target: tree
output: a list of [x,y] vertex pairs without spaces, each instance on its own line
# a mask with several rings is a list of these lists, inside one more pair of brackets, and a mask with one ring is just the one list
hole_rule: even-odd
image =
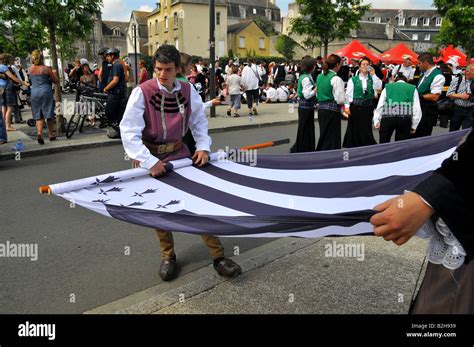
[[313,48],[318,45],[324,47],[324,56],[328,56],[328,44],[336,39],[344,40],[349,34],[351,29],[356,29],[359,25],[358,21],[360,20],[366,11],[370,9],[370,5],[362,5],[363,0],[295,0],[301,6],[300,17],[294,18],[291,22],[291,32],[307,37],[302,43],[307,47]]
[[275,30],[274,29],[273,23],[265,17],[259,16],[253,16],[252,19],[259,28],[268,36],[272,36],[276,34]]
[[275,45],[275,49],[281,54],[289,61],[293,60],[294,54],[294,49],[297,43],[291,38],[289,36],[285,35],[280,35],[277,39]]
[[[76,39],[82,38],[86,38],[93,28],[94,20],[95,15],[102,5],[102,0],[76,0],[72,1],[64,0],[1,0],[2,11],[11,13],[10,21],[21,23],[35,21],[40,28],[43,28],[47,36],[47,47],[50,51],[53,69],[58,71],[58,46],[63,48],[63,50],[67,50],[69,45]],[[59,86],[55,86],[55,98],[56,102],[61,102],[61,95]],[[61,132],[62,116],[59,114],[58,125],[58,133]]]
[[434,4],[437,8],[439,12],[443,17],[443,22],[439,33],[434,40],[440,45],[447,45],[452,44],[456,46],[462,46],[466,52],[467,57],[469,62],[472,56],[474,48],[474,8],[472,4],[472,0],[434,0]]

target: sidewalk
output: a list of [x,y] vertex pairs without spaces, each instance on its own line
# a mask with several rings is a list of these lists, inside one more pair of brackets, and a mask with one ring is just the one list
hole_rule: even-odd
[[[26,148],[21,154],[22,157],[34,156],[80,149],[112,145],[120,144],[121,140],[114,140],[107,138],[105,129],[87,129],[82,133],[76,132],[71,139],[67,139],[64,135],[57,138],[56,142],[49,142],[46,135],[44,145],[38,144],[35,137],[36,129],[25,124],[12,124],[19,131],[8,132],[8,143],[0,146],[0,160],[15,159],[15,153],[12,149],[20,138]],[[293,104],[263,104],[258,107],[259,114],[250,121],[247,115],[246,108],[240,110],[241,118],[228,117],[226,114],[226,106],[218,106],[216,109],[216,117],[212,118],[208,117],[209,123],[209,132],[211,133],[241,130],[245,129],[288,124],[297,123],[297,105]],[[25,121],[31,118],[31,110],[27,109],[22,111],[22,116]],[[205,113],[209,116],[209,110]]]
[[[281,238],[232,258],[243,267],[243,274],[234,279],[225,279],[216,274],[211,265],[185,275],[171,282],[160,282],[157,269],[156,274],[158,285],[154,287],[89,311],[85,314],[106,314],[110,313],[131,314],[407,314],[414,289],[422,267],[426,246],[425,241],[415,237],[401,248],[374,236],[360,236],[356,237],[309,239]],[[335,243],[339,245],[353,244],[364,245],[364,257],[328,257],[325,251]]]

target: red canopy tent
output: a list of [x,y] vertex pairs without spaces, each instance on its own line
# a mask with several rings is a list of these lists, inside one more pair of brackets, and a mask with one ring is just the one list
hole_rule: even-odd
[[417,57],[419,55],[402,43],[400,43],[380,55],[383,62],[387,64],[393,64],[397,65],[402,64],[407,57],[409,57],[414,65],[418,63]]
[[347,57],[349,60],[354,58],[355,59],[360,59],[363,57],[368,57],[372,62],[376,63],[380,61],[379,57],[364,46],[357,40],[354,40],[341,49],[335,52],[334,54],[341,56]]
[[444,60],[442,62],[446,63],[450,60],[456,60],[459,66],[461,66],[465,67],[467,64],[467,59],[466,55],[458,50],[452,45],[448,45],[448,46],[444,48],[440,51],[440,55],[436,61]]

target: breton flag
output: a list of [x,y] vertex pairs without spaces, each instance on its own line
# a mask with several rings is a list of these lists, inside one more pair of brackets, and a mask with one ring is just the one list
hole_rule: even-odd
[[186,233],[225,236],[283,237],[288,236],[306,237],[341,236],[372,234],[372,227],[369,222],[374,206],[415,186],[441,165],[442,161],[449,157],[462,139],[469,131],[465,130],[441,135],[357,148],[296,154],[272,155],[258,155],[256,162],[235,162],[225,159],[225,153],[212,153],[210,164],[201,168],[193,166],[190,159],[183,159],[171,162],[174,168],[159,178],[150,177],[148,170],[138,168],[42,187],[42,191],[51,193],[95,212],[127,222],[147,227]]

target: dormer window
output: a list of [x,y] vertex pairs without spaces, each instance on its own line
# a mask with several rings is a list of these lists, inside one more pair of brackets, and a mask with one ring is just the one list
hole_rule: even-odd
[[113,31],[113,36],[121,36],[121,34],[120,29],[114,28]]

